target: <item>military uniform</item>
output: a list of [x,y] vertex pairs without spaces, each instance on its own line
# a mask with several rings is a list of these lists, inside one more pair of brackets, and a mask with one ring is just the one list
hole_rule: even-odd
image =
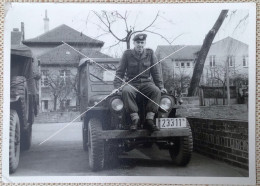
[[[116,76],[122,79],[126,76],[126,81],[130,81],[129,84],[135,87],[137,90],[133,89],[130,85],[126,85],[122,88],[122,95],[123,101],[125,105],[126,110],[130,113],[138,113],[138,108],[136,102],[136,97],[138,90],[151,99],[156,103],[149,100],[146,106],[146,111],[155,113],[158,111],[158,107],[161,97],[161,93],[160,89],[163,89],[163,84],[161,70],[159,63],[149,69],[148,68],[157,63],[157,60],[154,53],[152,49],[145,49],[141,55],[137,53],[134,49],[130,50],[126,50],[123,55],[116,73]],[[116,89],[120,87],[123,81],[115,77],[114,84]]]

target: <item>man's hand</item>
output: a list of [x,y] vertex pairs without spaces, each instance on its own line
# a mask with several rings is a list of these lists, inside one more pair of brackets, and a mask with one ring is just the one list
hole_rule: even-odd
[[114,89],[112,92],[112,94],[118,93],[119,91],[119,89]]
[[167,90],[164,88],[162,88],[161,91],[161,93],[165,93],[163,94],[167,93]]

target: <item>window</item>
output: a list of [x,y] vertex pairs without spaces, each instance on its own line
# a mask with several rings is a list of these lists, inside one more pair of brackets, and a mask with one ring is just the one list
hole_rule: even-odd
[[187,62],[186,66],[187,64],[187,68],[190,68],[190,62]]
[[69,80],[70,76],[70,70],[60,70],[60,77],[62,80],[61,79],[62,84],[64,81],[65,83]]
[[44,110],[48,110],[48,100],[43,100]]
[[215,56],[210,56],[210,67],[215,67]]
[[183,67],[184,69],[185,65],[182,61],[181,66],[182,69]]
[[41,77],[42,75],[41,80],[41,85],[44,87],[48,86],[48,70],[42,70],[41,73]]
[[248,56],[243,56],[243,67],[248,67]]
[[176,63],[176,67],[179,67],[179,63],[177,61]]
[[[115,77],[116,67],[112,64],[103,65],[99,66],[95,64],[91,64],[90,66],[89,64],[89,76],[91,81],[101,82],[112,81],[113,81]],[[105,69],[110,69],[108,70],[103,70]]]
[[234,61],[235,63],[234,58],[233,56],[228,56],[228,61],[229,67],[233,67],[234,65]]

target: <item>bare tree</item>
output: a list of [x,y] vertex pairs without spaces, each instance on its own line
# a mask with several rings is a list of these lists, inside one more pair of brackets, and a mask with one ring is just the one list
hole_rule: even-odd
[[214,39],[226,16],[228,12],[228,10],[222,10],[218,18],[213,27],[208,33],[205,38],[203,44],[199,53],[198,57],[195,62],[195,65],[193,73],[191,80],[190,86],[188,92],[188,96],[192,96],[195,95],[196,92],[199,85],[205,62],[208,52]]
[[[50,89],[50,94],[53,96],[54,100],[54,111],[58,110],[57,109],[57,103],[60,102],[58,103],[62,106],[64,102],[70,99],[75,93],[75,87],[76,79],[71,76],[72,77],[63,78],[58,75],[60,74],[54,74],[54,73],[48,75],[48,86]],[[62,110],[65,108],[61,108]]]
[[[162,34],[156,31],[151,29],[152,28],[153,28],[155,23],[158,19],[160,17],[160,12],[158,11],[151,22],[142,28],[138,29],[137,29],[135,24],[131,25],[129,23],[129,17],[130,13],[126,10],[123,15],[117,11],[102,11],[101,13],[94,11],[93,12],[99,20],[101,22],[101,26],[100,24],[96,24],[96,26],[103,31],[103,33],[96,37],[100,37],[104,35],[110,34],[118,41],[113,45],[108,48],[110,48],[116,46],[121,42],[126,43],[127,50],[128,49],[130,49],[130,45],[131,37],[135,34],[142,32],[146,32],[154,34],[159,36],[163,39],[169,44],[172,44],[175,39],[180,36],[180,35],[172,39],[171,41],[168,39]],[[125,32],[125,36],[121,37],[117,35],[117,34],[113,29],[114,24],[121,21],[124,23],[125,27],[124,26]]]
[[180,94],[185,92],[187,89],[189,85],[190,81],[190,75],[186,70],[185,68],[181,68],[181,67],[175,69],[175,70],[174,74],[169,73],[169,67],[167,68],[167,66],[164,64],[166,67],[166,68],[163,68],[163,75],[164,85],[168,92],[173,93],[175,92],[180,95]]

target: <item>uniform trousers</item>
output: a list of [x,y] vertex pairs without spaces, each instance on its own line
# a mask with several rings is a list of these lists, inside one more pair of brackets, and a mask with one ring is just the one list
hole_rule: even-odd
[[[152,82],[141,82],[135,83],[137,82],[131,82],[129,86],[126,84],[122,89],[122,97],[125,107],[126,111],[131,114],[132,113],[138,113],[138,107],[136,101],[136,97],[139,92],[137,91],[138,90],[142,93],[151,99],[152,100],[148,100],[146,107],[146,111],[147,113],[150,112],[157,113],[159,106],[158,106],[160,102],[161,96],[161,92],[159,88]],[[137,90],[133,88],[130,86],[131,85],[135,87]],[[142,94],[143,98],[145,98]],[[153,100],[154,102],[150,101]]]

